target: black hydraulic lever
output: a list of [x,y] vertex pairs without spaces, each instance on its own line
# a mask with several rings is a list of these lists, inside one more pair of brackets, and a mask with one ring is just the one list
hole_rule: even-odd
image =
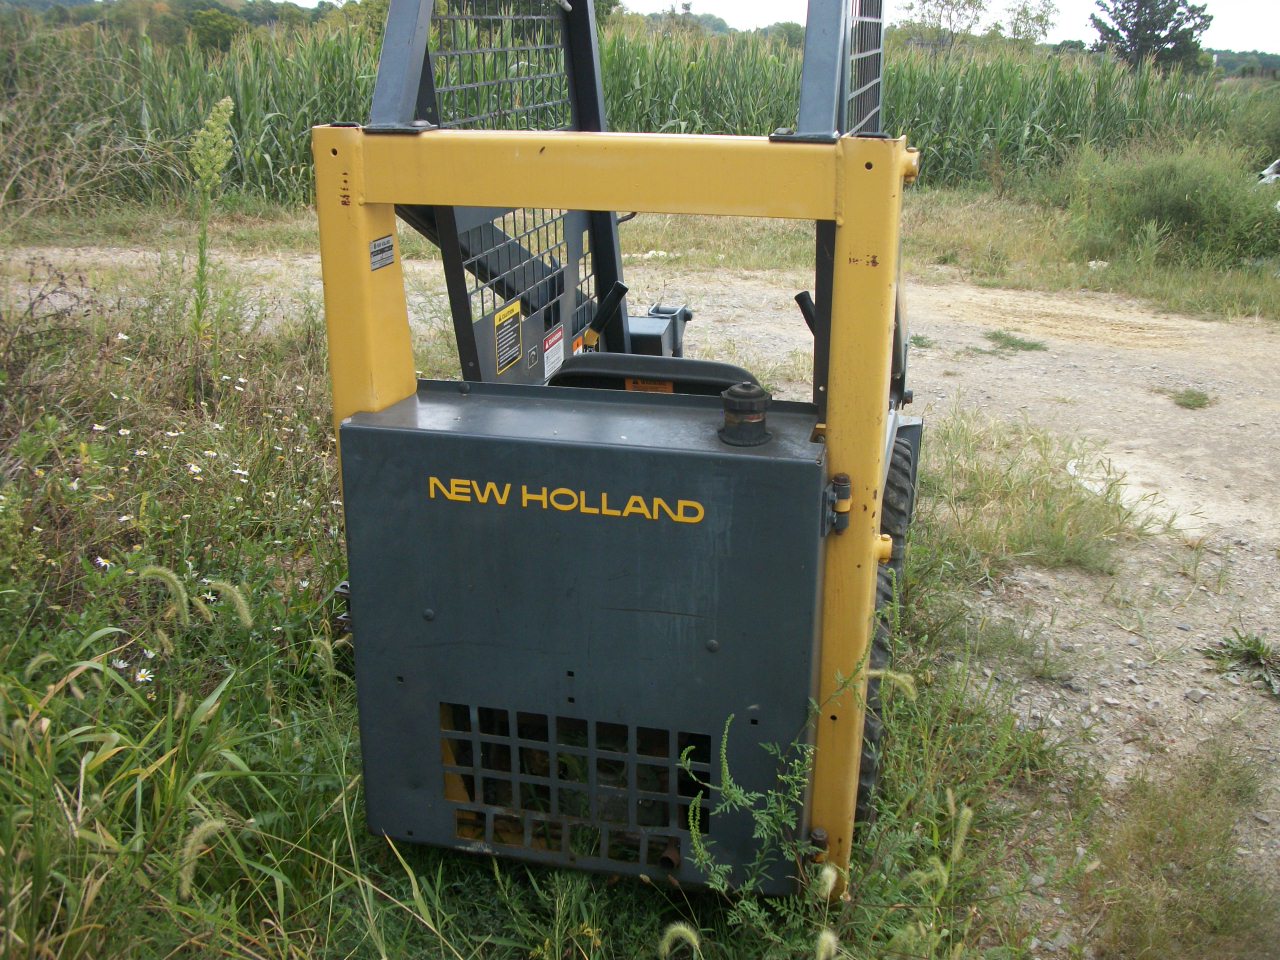
[[807,291],[801,291],[794,298],[800,309],[806,323],[811,333],[815,333],[816,321],[816,306],[809,292]]
[[620,312],[621,303],[629,288],[620,281],[616,281],[601,301],[595,315],[582,336],[586,347],[594,348],[607,327]]

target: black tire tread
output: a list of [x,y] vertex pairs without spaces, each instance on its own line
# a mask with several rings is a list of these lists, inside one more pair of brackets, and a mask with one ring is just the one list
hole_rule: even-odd
[[[876,595],[877,618],[868,659],[869,670],[882,670],[889,667],[891,660],[891,630],[896,589],[900,592],[905,566],[906,539],[914,508],[915,488],[913,481],[913,449],[906,439],[897,439],[894,445],[883,498],[881,532],[893,538],[893,549],[890,561],[882,565],[878,571]],[[868,680],[862,751],[860,760],[855,823],[861,827],[869,826],[875,819],[875,798],[880,772],[884,727],[881,717],[880,680],[874,677]]]

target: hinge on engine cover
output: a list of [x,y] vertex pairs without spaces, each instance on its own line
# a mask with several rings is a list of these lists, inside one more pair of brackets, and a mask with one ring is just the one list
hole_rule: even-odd
[[838,534],[843,532],[849,527],[849,513],[852,501],[852,489],[849,475],[842,473],[834,476],[825,489],[824,496],[825,503],[823,535],[833,531]]

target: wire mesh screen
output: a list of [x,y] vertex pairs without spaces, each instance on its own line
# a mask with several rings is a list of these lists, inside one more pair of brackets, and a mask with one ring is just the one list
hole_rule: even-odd
[[[439,0],[433,15],[428,44],[436,116],[431,119],[443,127],[498,130],[567,130],[576,127],[567,53],[565,14],[558,5],[547,0]],[[594,292],[587,214],[576,211],[537,209],[496,210],[479,225],[459,223],[458,237],[472,323],[491,317],[519,300],[521,321],[548,331],[567,318],[567,334],[578,333],[588,322],[595,306],[589,299]],[[498,345],[493,375],[531,376]]]
[[477,129],[516,129],[547,130],[572,128],[573,118],[565,61],[562,11],[555,4],[540,0],[451,0],[436,7],[429,41],[439,124],[446,127]]
[[855,0],[855,12],[852,22],[849,83],[846,105],[846,132],[854,134],[881,133],[881,79],[883,63],[882,42],[882,22],[883,0]]
[[522,208],[508,211],[488,224],[465,232],[462,246],[473,253],[463,261],[468,274],[472,317],[490,316],[516,298],[520,298],[523,315],[541,319],[543,328],[548,330],[560,322],[560,299],[565,283],[563,265],[569,261],[565,228],[565,211]]

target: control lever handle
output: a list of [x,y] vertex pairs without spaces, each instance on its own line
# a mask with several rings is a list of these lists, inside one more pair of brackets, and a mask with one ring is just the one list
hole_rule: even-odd
[[794,298],[799,307],[811,334],[815,333],[816,321],[816,307],[811,295],[808,291],[802,291],[796,294]]
[[589,348],[594,348],[607,327],[619,313],[622,301],[628,291],[628,287],[620,281],[615,281],[600,303],[595,314],[583,335],[584,345]]

